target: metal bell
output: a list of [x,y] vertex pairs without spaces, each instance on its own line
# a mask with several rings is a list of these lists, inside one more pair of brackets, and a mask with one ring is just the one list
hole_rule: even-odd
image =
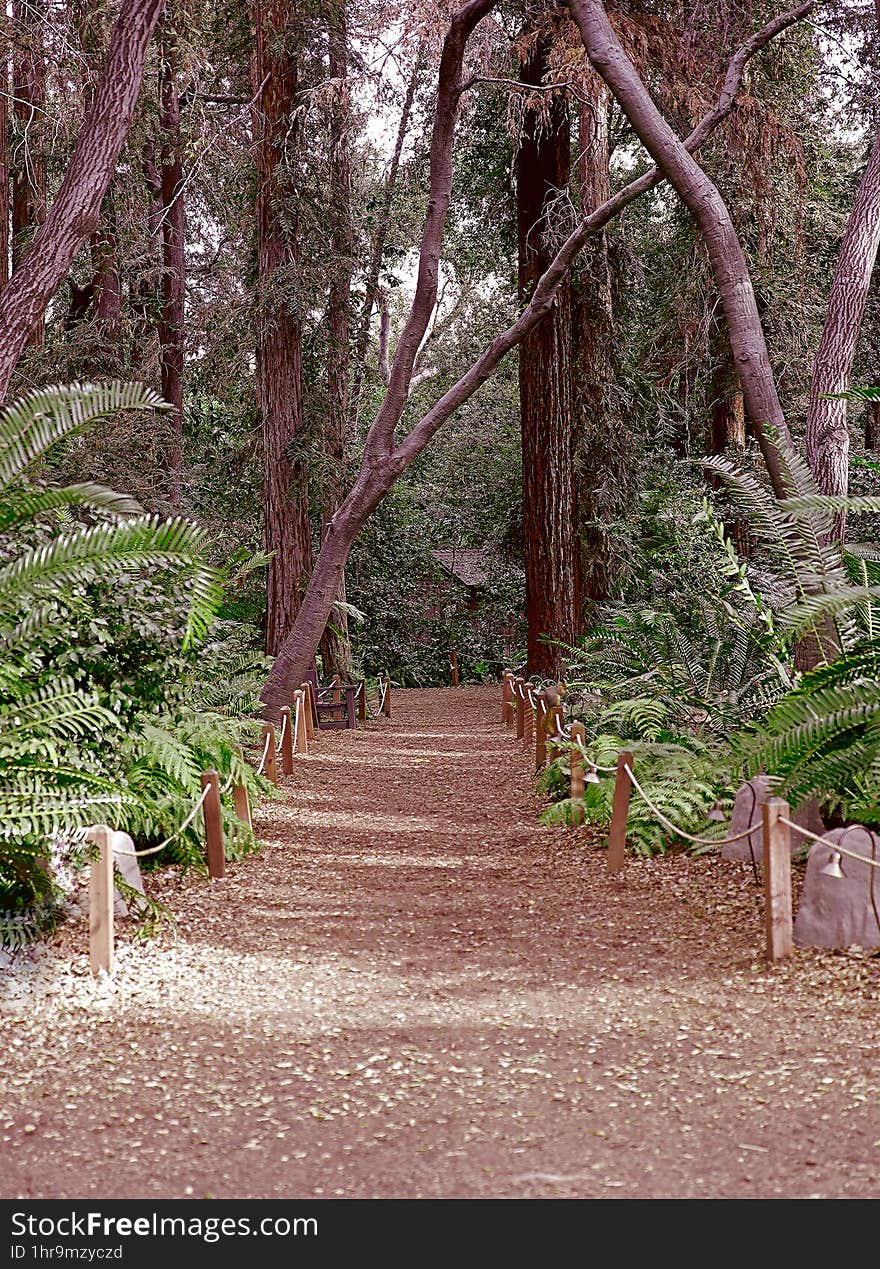
[[829,862],[819,871],[824,875],[839,879],[846,877],[841,867],[841,857],[840,853],[836,851],[831,851],[829,858]]
[[707,818],[708,820],[718,822],[723,821],[727,818],[720,803],[716,801],[716,802],[708,813]]
[[591,764],[584,776],[584,783],[597,784],[601,782],[595,766]]

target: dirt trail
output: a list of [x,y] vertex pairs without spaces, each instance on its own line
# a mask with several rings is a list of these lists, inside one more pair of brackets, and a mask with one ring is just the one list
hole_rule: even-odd
[[265,848],[217,882],[169,873],[149,878],[148,888],[177,914],[177,937],[122,948],[116,985],[85,1004],[64,990],[83,971],[84,928],[73,922],[56,941],[56,993],[2,1004],[0,1022],[6,1054],[0,1087],[2,1197],[418,1197],[673,1197],[876,1196],[880,1187],[880,1105],[876,1051],[880,961],[864,954],[803,951],[776,969],[762,963],[761,901],[746,867],[684,856],[629,862],[620,879],[607,879],[603,841],[587,832],[540,827],[527,756],[498,724],[498,688],[394,692],[394,716],[356,733],[325,732],[257,822]]

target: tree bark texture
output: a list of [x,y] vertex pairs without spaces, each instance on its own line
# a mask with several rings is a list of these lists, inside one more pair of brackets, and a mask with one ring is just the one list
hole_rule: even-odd
[[[806,433],[807,457],[820,494],[844,495],[848,492],[849,436],[846,399],[828,399],[826,394],[842,393],[848,389],[870,283],[880,241],[880,137],[879,133],[875,140],[848,219],[829,296],[828,306],[811,378]],[[834,535],[842,541],[845,534],[845,511],[835,514]]]
[[11,213],[10,194],[9,140],[10,113],[9,109],[11,82],[10,76],[11,36],[10,26],[4,5],[0,20],[0,290],[10,278],[10,217]]
[[[350,109],[348,77],[347,18],[344,0],[340,1],[329,24],[329,73],[335,89],[329,113],[329,208],[331,224],[330,269],[328,300],[327,409],[325,444],[329,477],[325,487],[322,520],[323,537],[342,500],[344,467],[347,447],[349,396],[349,333],[351,286],[354,256],[351,199],[351,163],[349,151]],[[347,683],[351,679],[352,661],[345,608],[335,607],[321,640],[322,665],[325,675],[339,674]],[[346,599],[344,580],[337,599],[344,604]]]
[[298,83],[298,53],[294,46],[295,10],[292,0],[258,0],[254,7],[255,48],[253,71],[256,99],[257,182],[256,201],[258,286],[257,334],[257,375],[264,471],[263,501],[265,549],[273,554],[268,567],[266,648],[271,656],[279,652],[287,639],[299,609],[312,558],[305,464],[290,452],[302,427],[302,327],[291,294],[297,261],[297,240],[294,175],[301,128],[295,112]]
[[169,500],[173,506],[179,502],[182,455],[183,417],[185,293],[186,284],[185,239],[186,232],[179,85],[179,35],[170,11],[166,11],[159,28],[160,60],[160,176],[162,219],[162,278],[158,329],[162,396],[171,406],[171,438],[163,460],[168,477]]
[[608,85],[640,140],[694,217],[704,241],[722,301],[737,373],[742,384],[746,409],[758,439],[773,487],[779,497],[787,493],[773,437],[790,446],[790,437],[779,400],[747,263],[728,209],[721,194],[659,111],[613,30],[601,0],[567,0],[579,29],[590,61]]
[[110,39],[103,72],[90,107],[86,112],[74,152],[56,198],[23,261],[0,295],[0,398],[5,397],[10,378],[31,331],[41,319],[53,294],[67,275],[78,248],[89,239],[97,226],[101,207],[129,128],[142,82],[147,49],[162,7],[162,0],[124,0]]
[[[581,631],[581,584],[574,463],[574,431],[571,290],[568,278],[560,284],[551,313],[524,338],[520,346],[519,373],[523,481],[522,490],[524,555],[528,636],[528,673],[558,678],[562,650],[545,640],[574,641]],[[567,193],[571,173],[569,108],[562,96],[542,96],[541,106],[525,108],[516,164],[518,243],[518,286],[520,305],[525,306],[554,256],[555,203]],[[520,83],[542,86],[548,67],[549,43],[542,38],[520,70]]]
[[[573,386],[576,425],[575,468],[584,601],[595,606],[609,598],[616,560],[611,523],[626,503],[630,462],[628,434],[612,419],[608,394],[614,378],[614,328],[611,273],[606,233],[600,230],[585,249],[572,278]],[[610,94],[598,75],[590,74],[582,91],[587,96],[579,102],[578,154],[579,205],[582,216],[588,216],[611,197],[608,116]]]
[[[44,222],[46,213],[45,78],[44,24],[47,18],[45,0],[13,0],[12,17],[15,33],[12,63],[13,113],[16,123],[16,142],[13,153],[12,172],[12,271],[18,271],[37,228]],[[26,344],[32,346],[42,344],[44,336],[44,320],[41,314],[28,333]]]
[[880,401],[866,402],[865,421],[865,446],[871,450],[880,450]]
[[[535,287],[530,301],[514,323],[498,334],[460,377],[397,443],[393,431],[402,413],[417,351],[436,299],[437,265],[451,183],[451,156],[464,46],[471,31],[493,6],[489,1],[473,0],[453,15],[441,58],[433,134],[430,188],[421,246],[421,265],[405,334],[397,344],[391,378],[401,377],[403,391],[385,400],[368,435],[364,459],[352,487],[329,526],[295,624],[277,657],[261,694],[266,716],[275,719],[308,667],[334,601],[350,549],[367,518],[405,468],[417,458],[444,423],[491,377],[503,358],[550,312],[558,289],[584,245],[629,203],[664,179],[658,165],[634,180],[585,218],[568,237]],[[812,10],[813,0],[774,18],[746,41],[730,59],[719,98],[683,143],[687,150],[697,150],[733,108],[747,62],[771,40]]]

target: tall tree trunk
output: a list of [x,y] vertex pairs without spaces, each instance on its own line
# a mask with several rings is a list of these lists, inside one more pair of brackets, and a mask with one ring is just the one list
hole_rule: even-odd
[[[91,248],[94,288],[95,316],[100,325],[106,341],[115,344],[121,339],[122,327],[122,287],[120,263],[115,232],[115,217],[111,192],[106,198],[99,227],[91,237]],[[118,353],[119,359],[123,360],[121,347]]]
[[[812,372],[806,430],[807,457],[820,494],[844,495],[848,492],[849,438],[846,400],[827,399],[826,394],[842,393],[848,388],[869,287],[880,241],[880,137],[877,133],[845,230],[829,297],[827,312]],[[834,535],[842,541],[845,533],[845,510],[835,514]]]
[[[584,596],[594,608],[609,597],[615,566],[615,551],[608,525],[624,506],[628,481],[628,437],[612,423],[608,395],[613,378],[613,348],[614,326],[607,235],[600,230],[584,252],[572,282],[573,360],[573,391],[577,424],[575,463]],[[608,113],[610,94],[600,77],[591,73],[579,109],[578,148],[578,183],[581,215],[587,216],[611,197]]]
[[[572,642],[581,631],[581,579],[574,472],[574,415],[572,393],[571,289],[567,280],[560,286],[551,314],[524,339],[520,347],[519,384],[522,441],[524,554],[528,632],[528,673],[557,677],[562,653],[546,639]],[[554,205],[567,191],[571,173],[569,115],[566,101],[555,95],[540,108],[526,107],[516,163],[518,242],[518,285],[520,304],[525,306],[553,257]],[[520,70],[520,82],[542,86],[548,67],[549,43],[542,38]]]
[[162,7],[162,0],[123,0],[110,40],[103,73],[81,127],[75,149],[55,201],[16,273],[0,294],[0,399],[5,397],[10,377],[28,338],[59,285],[67,275],[77,250],[87,241],[97,226],[101,207],[129,129],[142,82],[147,49]]
[[256,0],[254,7],[255,49],[253,72],[256,99],[254,116],[257,147],[257,182],[256,203],[258,287],[257,336],[257,375],[264,468],[264,546],[272,554],[267,575],[267,650],[272,656],[282,648],[296,618],[312,559],[305,465],[289,451],[302,426],[302,390],[301,383],[302,325],[288,298],[291,272],[297,267],[298,253],[294,174],[301,127],[295,111],[298,80],[297,50],[294,46],[295,10],[294,0]]
[[11,212],[10,193],[9,140],[9,105],[11,82],[10,76],[11,30],[4,3],[0,19],[0,290],[10,278],[10,218]]
[[[732,361],[729,345],[720,329],[716,328],[717,359],[712,379],[711,397],[705,447],[707,455],[719,455],[731,450],[743,453],[746,446],[746,427],[743,394]],[[748,557],[751,552],[751,534],[748,520],[736,516],[724,525],[740,557]],[[719,478],[707,472],[707,484],[717,489],[722,483]]]
[[171,406],[172,436],[163,460],[169,480],[169,499],[173,506],[179,502],[182,455],[185,293],[185,217],[179,87],[179,34],[172,12],[166,12],[160,25],[160,126],[161,130],[160,169],[162,224],[162,279],[158,329],[162,396]]
[[[14,156],[12,184],[12,272],[20,268],[36,229],[44,222],[46,213],[46,160],[44,144],[45,128],[45,78],[44,25],[48,17],[46,0],[13,0],[12,15],[16,37],[13,51],[12,76],[15,115],[19,134]],[[41,313],[27,334],[26,346],[39,346],[44,340],[44,319]]]
[[772,485],[779,497],[787,492],[772,432],[790,446],[791,440],[782,411],[746,260],[728,209],[721,194],[662,115],[625,52],[607,16],[602,0],[568,0],[568,5],[579,28],[590,61],[609,86],[643,145],[691,212],[703,237],[719,290],[730,339],[734,363],[743,387],[745,406],[762,451]]
[[383,192],[383,200],[371,238],[371,251],[365,287],[365,297],[360,316],[355,341],[354,374],[351,389],[351,403],[350,408],[352,433],[356,428],[368,347],[371,317],[379,295],[379,278],[385,250],[394,194],[396,190],[399,168],[413,102],[422,65],[421,47],[414,62],[412,73],[408,82],[397,130],[395,144]]
[[[350,298],[354,251],[351,215],[351,167],[349,150],[350,108],[347,69],[347,17],[344,0],[340,0],[329,25],[329,71],[335,90],[329,113],[329,211],[331,226],[329,293],[328,297],[327,410],[325,445],[330,476],[325,489],[322,521],[323,537],[342,500],[343,476],[348,428]],[[352,660],[346,610],[336,606],[321,639],[322,664],[325,674],[338,674],[346,681],[351,680]],[[337,598],[344,605],[346,598],[344,578]]]

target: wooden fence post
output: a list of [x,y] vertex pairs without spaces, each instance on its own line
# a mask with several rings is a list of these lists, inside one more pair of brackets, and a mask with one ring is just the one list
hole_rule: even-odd
[[337,672],[333,677],[331,681],[332,689],[332,701],[337,704],[342,702],[342,694],[341,687],[342,681],[340,676]]
[[547,704],[543,690],[538,694],[535,729],[535,739],[536,743],[535,756],[535,765],[536,771],[542,770],[546,763],[547,754],[546,747]]
[[306,732],[307,740],[311,741],[314,737],[315,732],[311,696],[311,684],[304,680],[300,689],[303,693],[303,704],[306,727]]
[[509,669],[504,669],[502,679],[502,694],[501,717],[502,725],[509,729],[514,723],[513,687],[513,672]]
[[523,716],[523,748],[526,752],[531,749],[533,743],[534,723],[534,709],[530,702],[528,687],[524,687]]
[[384,698],[383,715],[390,719],[392,717],[391,696],[391,682],[390,677],[387,673],[384,677],[384,683],[385,691]]
[[112,972],[114,964],[114,901],[115,895],[114,878],[113,829],[106,825],[97,825],[88,829],[86,837],[100,848],[98,858],[92,861],[89,886],[89,950],[90,970],[96,978],[102,969],[108,973]]
[[457,656],[457,652],[455,648],[451,648],[449,652],[449,658],[451,673],[451,682],[454,687],[459,685],[459,674]]
[[608,851],[608,873],[613,874],[620,872],[624,866],[628,813],[631,791],[631,781],[626,769],[627,765],[632,770],[634,761],[632,753],[624,751],[618,755],[617,770]]
[[775,961],[792,955],[793,949],[791,862],[790,828],[781,822],[781,817],[790,818],[789,802],[781,798],[771,798],[762,805],[763,850],[766,950],[768,960]]
[[[585,742],[585,726],[579,722],[573,722],[571,727],[570,770],[570,797],[582,799],[585,791],[585,760],[583,750]],[[584,807],[580,805],[571,809],[571,824],[582,825],[584,821]]]
[[[281,757],[283,774],[288,775],[293,773],[293,755],[294,751],[293,736],[293,720],[290,707],[280,707],[280,712],[282,723]],[[295,691],[294,696],[294,701],[298,695]]]
[[208,871],[210,878],[222,878],[225,874],[225,856],[222,825],[222,815],[219,786],[219,776],[215,770],[209,770],[201,774],[201,785],[203,790],[210,785],[210,790],[203,805],[203,812],[206,840]]
[[517,677],[514,682],[515,703],[516,735],[518,739],[522,739],[524,735],[524,701],[523,697],[524,681],[521,677]]
[[252,829],[253,825],[248,790],[243,784],[235,784],[233,787],[233,800],[235,813],[238,819],[249,828]]
[[305,716],[308,703],[302,689],[293,692],[294,712],[295,719],[291,750],[291,771],[292,769],[292,752],[306,754],[309,750]]
[[263,730],[263,743],[265,747],[267,735],[269,737],[269,741],[264,768],[264,772],[267,778],[272,781],[275,785],[279,784],[276,757],[274,726],[270,723],[264,723]]
[[365,680],[361,680],[358,691],[357,702],[357,716],[359,721],[366,722],[367,718],[367,706],[366,687]]

